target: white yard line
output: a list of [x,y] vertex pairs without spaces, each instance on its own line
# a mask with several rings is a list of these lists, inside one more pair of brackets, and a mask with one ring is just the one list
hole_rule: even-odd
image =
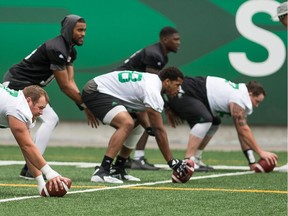
[[[97,166],[101,165],[98,163],[78,162],[54,162],[52,161],[47,163],[50,165],[63,166],[74,166],[82,168],[89,168]],[[238,170],[249,171],[249,167],[247,166],[232,166],[220,165],[211,166],[214,168],[214,169],[219,170]],[[23,165],[27,162],[24,161],[0,160],[0,166],[13,165]],[[274,170],[274,171],[287,172],[287,168],[288,164],[285,165],[280,167],[276,167]],[[165,164],[155,164],[155,166],[164,169],[171,169]]]

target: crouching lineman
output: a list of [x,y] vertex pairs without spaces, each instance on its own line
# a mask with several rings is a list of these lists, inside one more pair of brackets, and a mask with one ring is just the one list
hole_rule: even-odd
[[10,128],[10,129],[22,152],[30,171],[37,182],[38,191],[41,195],[41,191],[45,185],[45,182],[42,174],[45,175],[49,183],[49,190],[51,190],[53,186],[57,192],[59,189],[63,190],[63,186],[62,181],[68,184],[67,180],[49,166],[39,151],[36,145],[34,144],[30,135],[29,128],[32,128],[35,124],[36,118],[41,115],[49,100],[48,94],[39,86],[33,85],[24,88],[23,90],[17,91],[8,88],[0,84],[0,128]]
[[[260,157],[264,159],[270,164],[276,164],[278,159],[277,155],[271,152],[264,151],[257,143],[247,122],[247,115],[252,114],[253,108],[257,108],[264,99],[266,94],[263,87],[257,81],[251,81],[247,83],[235,83],[219,77],[208,76],[206,77],[185,77],[183,82],[181,91],[176,97],[170,98],[167,103],[169,108],[180,118],[187,121],[191,128],[185,158],[189,158],[195,162],[195,171],[208,171],[214,169],[202,163],[202,153],[204,149],[216,132],[221,123],[220,117],[225,115],[232,117],[238,136],[239,141],[244,154],[247,158],[251,170],[255,170],[256,162],[253,152],[256,152]],[[166,114],[169,121],[174,127],[175,125],[171,111],[167,110]]]
[[[166,93],[167,95],[174,96],[178,93],[179,87],[183,81],[183,75],[181,71],[174,67],[169,67],[162,70],[158,75],[149,73],[144,73],[133,71],[117,71],[98,76],[88,82],[84,88],[82,94],[82,98],[89,110],[105,124],[108,124],[116,129],[115,133],[110,138],[106,152],[102,160],[100,167],[96,167],[91,179],[92,183],[93,182],[123,183],[123,180],[139,181],[139,179],[127,174],[124,168],[125,163],[132,150],[130,146],[124,146],[124,144],[133,129],[135,125],[134,121],[129,112],[137,112],[146,111],[151,125],[142,125],[146,128],[150,126],[154,129],[155,137],[160,150],[168,165],[181,176],[186,175],[188,167],[185,161],[174,159],[170,150],[166,131],[163,122],[161,114],[164,104],[161,93]],[[111,171],[112,162],[117,155],[113,168]]]

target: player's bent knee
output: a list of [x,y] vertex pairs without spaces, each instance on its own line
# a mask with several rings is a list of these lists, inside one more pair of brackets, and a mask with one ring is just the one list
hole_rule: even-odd
[[190,134],[194,135],[200,138],[204,138],[208,132],[211,127],[212,123],[213,122],[207,122],[203,123],[198,123],[194,125],[190,132]]

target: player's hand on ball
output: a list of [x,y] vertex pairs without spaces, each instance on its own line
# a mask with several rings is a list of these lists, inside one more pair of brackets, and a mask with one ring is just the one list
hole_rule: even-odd
[[277,162],[276,164],[268,163],[267,160],[260,158],[256,164],[255,162],[255,166],[253,170],[256,172],[260,172],[262,173],[266,172],[267,173],[273,171],[273,170],[276,166]]
[[51,191],[53,187],[54,187],[54,188],[56,191],[63,190],[63,186],[62,182],[64,182],[67,186],[69,183],[69,179],[61,176],[61,175],[58,176],[52,179],[47,182],[48,184],[48,190]]
[[42,190],[41,189],[40,195],[46,197],[63,197],[68,191],[71,187],[72,182],[71,179],[60,176],[58,176],[52,179],[47,182]]
[[[175,159],[168,162],[169,166],[173,169],[172,178],[172,182],[175,183],[185,183],[190,180],[194,172],[194,162],[191,160],[187,159],[183,161]],[[170,165],[171,163],[171,167]],[[174,163],[174,167],[173,165]]]
[[187,166],[186,162],[181,160],[175,159],[168,161],[168,163],[169,167],[174,170],[177,174],[178,175],[181,177],[182,177],[188,174]]
[[263,159],[267,161],[268,165],[269,165],[273,166],[272,165],[276,166],[277,165],[278,157],[275,153],[265,151],[261,151],[263,152],[259,153],[259,156]]

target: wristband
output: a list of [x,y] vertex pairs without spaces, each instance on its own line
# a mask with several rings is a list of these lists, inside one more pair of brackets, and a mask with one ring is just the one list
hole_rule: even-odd
[[243,152],[247,159],[249,163],[249,164],[253,164],[256,163],[256,162],[253,151],[252,149],[246,149],[248,150],[244,150]]
[[47,180],[48,180],[52,179],[58,176],[60,176],[60,174],[55,171],[47,164],[40,169],[42,173],[46,176]]
[[53,169],[47,164],[45,165],[40,169],[43,174],[45,175]]
[[179,160],[175,159],[173,159],[169,161],[166,163],[170,166],[169,167],[173,169],[179,162]]
[[153,128],[151,127],[147,127],[145,130],[147,134],[151,136],[155,136],[155,132]]

